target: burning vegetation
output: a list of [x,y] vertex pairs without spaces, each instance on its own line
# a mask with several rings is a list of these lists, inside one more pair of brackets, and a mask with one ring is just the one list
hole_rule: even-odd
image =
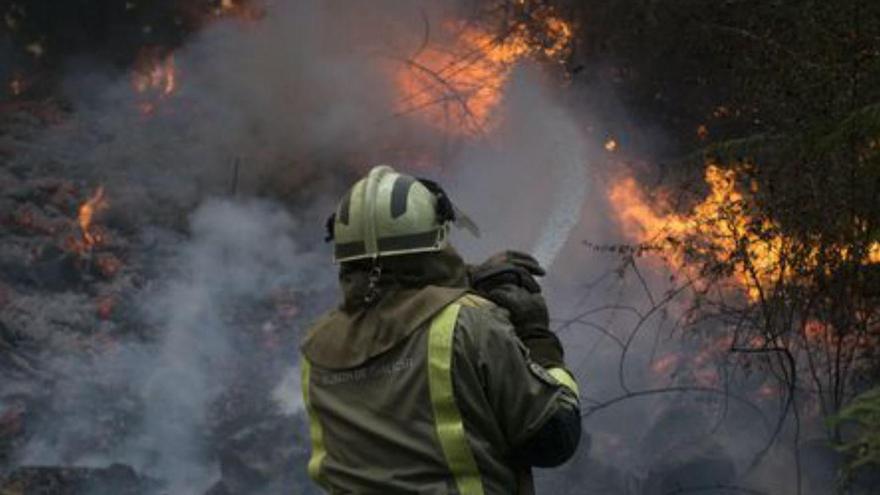
[[159,105],[165,100],[173,96],[178,88],[178,75],[173,53],[163,54],[161,50],[154,48],[142,50],[137,59],[132,74],[132,87],[138,95],[138,108],[144,115],[148,116],[156,112]]
[[[802,247],[799,240],[785,234],[783,227],[759,211],[756,200],[759,190],[758,181],[746,179],[749,166],[743,165],[726,168],[716,164],[706,166],[704,179],[709,191],[704,198],[698,199],[682,213],[677,212],[670,191],[656,191],[651,199],[633,177],[624,177],[614,182],[609,189],[608,196],[625,235],[643,249],[654,253],[675,272],[690,279],[702,290],[709,280],[725,282],[744,293],[753,302],[772,296],[772,292],[789,284],[806,283],[808,274],[817,269],[821,260],[818,246]],[[874,241],[858,252],[847,246],[834,246],[844,261],[860,264],[880,263],[880,242]],[[798,253],[803,259],[803,265],[790,264],[790,256],[805,247],[808,251]]]
[[426,123],[449,133],[476,136],[483,135],[499,123],[496,110],[503,98],[504,89],[515,66],[523,60],[534,58],[562,64],[569,55],[574,34],[572,24],[560,17],[553,7],[539,2],[522,2],[517,4],[515,14],[501,10],[507,2],[498,2],[496,6],[490,6],[487,10],[495,12],[478,22],[448,21],[442,25],[441,42],[427,41],[412,57],[403,60],[395,78],[401,95],[397,103],[397,114],[417,114]]
[[[9,97],[16,99],[16,106],[0,106],[0,130],[12,140],[0,142],[0,154],[10,158],[0,170],[0,493],[34,493],[57,485],[76,494],[98,489],[114,493],[309,493],[304,462],[308,454],[298,397],[276,386],[297,361],[296,348],[301,328],[331,297],[319,283],[321,276],[296,279],[314,261],[303,262],[287,236],[286,212],[264,211],[263,205],[222,200],[194,212],[194,203],[158,202],[165,191],[151,184],[118,179],[109,153],[90,171],[82,157],[47,158],[45,168],[34,166],[41,156],[31,144],[46,137],[71,140],[84,155],[100,156],[117,141],[125,148],[156,129],[192,118],[193,105],[181,93],[187,81],[186,59],[176,54],[188,34],[217,23],[246,40],[248,30],[259,30],[267,10],[255,1],[175,2],[172,19],[152,15],[151,7],[139,1],[108,5],[106,15],[137,35],[113,47],[114,73],[125,74],[114,85],[112,108],[103,114],[133,126],[122,130],[95,125],[43,96],[60,94],[58,76],[45,67],[65,58],[64,46],[50,29],[38,55],[25,46],[27,57],[9,82]],[[527,60],[555,65],[567,58],[574,35],[573,24],[543,2],[517,2],[514,17],[496,13],[506,2],[492,2],[493,16],[466,20],[445,17],[420,52],[402,64],[375,61],[387,84],[396,88],[398,106],[385,108],[388,116],[436,127],[439,135],[478,138],[499,125],[498,111],[515,65]],[[18,4],[10,15],[15,20],[16,37],[30,40],[35,10]],[[72,467],[90,455],[124,461],[104,468]],[[174,136],[160,145],[186,155],[188,143]],[[189,388],[207,367],[216,386]],[[236,228],[266,227],[243,243]],[[255,133],[261,152],[270,156],[258,126],[247,131]],[[192,163],[163,164],[168,176]],[[77,137],[104,149],[92,155]],[[154,158],[147,153],[131,156],[132,164]],[[186,414],[171,421],[166,406]],[[302,95],[279,95],[279,101],[302,99]],[[146,204],[130,211],[133,197]],[[289,163],[271,166],[296,173]],[[159,459],[143,463],[125,456]],[[53,119],[39,120],[51,109]],[[185,466],[185,477],[174,464]]]
[[[701,344],[696,352],[669,352],[651,363],[652,372],[660,376],[677,376],[672,383],[690,383],[704,388],[729,387],[731,382],[752,381],[747,394],[760,401],[781,401],[778,436],[788,416],[820,422],[834,417],[877,371],[875,353],[880,344],[880,314],[877,285],[880,280],[880,242],[865,219],[853,215],[851,224],[839,224],[836,219],[807,231],[767,214],[786,192],[778,190],[768,199],[760,184],[761,173],[755,165],[742,164],[726,167],[711,162],[705,169],[703,186],[694,191],[662,188],[649,193],[631,175],[614,180],[608,191],[608,200],[625,236],[635,245],[623,252],[640,278],[635,259],[645,257],[652,271],[672,273],[670,294],[676,296],[682,315],[679,325]],[[672,297],[650,298],[654,309],[671,304]],[[763,379],[750,378],[756,369],[767,372]]]
[[96,214],[110,206],[105,198],[103,186],[99,186],[91,196],[79,207],[78,212],[77,220],[81,233],[84,246],[88,249],[90,249],[102,241],[102,236],[93,223]]
[[[253,42],[279,5],[249,0],[96,2],[85,15],[80,2],[12,1],[1,8],[11,55],[0,73],[6,97],[0,108],[0,493],[15,494],[64,485],[72,492],[173,493],[179,468],[208,467],[210,484],[191,493],[310,493],[304,472],[307,447],[297,398],[279,413],[277,399],[290,393],[274,386],[295,361],[299,329],[333,298],[316,273],[288,259],[294,245],[264,232],[290,228],[283,215],[241,199],[273,197],[275,184],[244,187],[248,174],[271,168],[296,185],[279,201],[313,216],[321,195],[352,173],[346,167],[409,149],[396,135],[360,133],[375,122],[359,120],[339,129],[338,120],[374,118],[376,104],[349,105],[350,80],[324,95],[321,86],[351,65],[366,64],[392,94],[380,109],[403,130],[415,123],[446,144],[451,138],[475,147],[501,127],[510,83],[522,65],[541,67],[554,90],[576,89],[567,101],[597,160],[612,163],[613,179],[603,195],[627,244],[612,249],[623,256],[621,286],[606,281],[576,304],[596,304],[558,328],[580,353],[586,338],[599,336],[582,361],[603,366],[585,371],[584,420],[598,454],[575,459],[569,472],[544,482],[558,492],[652,495],[692,492],[808,494],[807,442],[821,438],[819,471],[853,458],[872,469],[876,466],[877,392],[854,398],[880,383],[880,222],[877,208],[880,149],[878,6],[852,0],[817,14],[796,5],[755,3],[749,16],[737,1],[708,9],[681,2],[482,0],[441,20],[423,12],[423,25],[406,26],[406,43],[376,41],[379,50],[323,60],[320,36],[303,45],[318,53],[286,73],[290,44]],[[271,84],[243,85],[230,107],[258,99],[256,114],[230,112],[216,135],[180,132],[200,125],[195,81],[211,81],[193,59],[211,51],[178,51],[213,25],[234,42],[223,46],[222,57],[239,44],[284,53],[255,68],[283,74]],[[672,157],[694,152],[713,157],[684,187],[651,187],[620,171],[619,160],[644,153],[647,132],[612,123],[650,115],[649,128],[665,128]],[[90,128],[64,100],[62,69],[79,60],[104,61],[125,95],[109,115],[126,126]],[[793,473],[774,484],[755,474],[769,455]],[[186,174],[202,162],[223,162],[203,184]],[[91,144],[117,153],[89,162],[78,156]],[[441,155],[418,147],[419,163],[444,163]],[[263,291],[265,282],[294,272],[306,274]],[[587,279],[587,268],[571,262],[556,268]],[[66,150],[52,147],[83,134],[88,144]],[[100,468],[72,467],[96,459],[125,461]],[[156,128],[173,129],[157,141],[137,141]],[[279,151],[291,141],[322,138],[331,140]],[[634,280],[646,304],[621,288]],[[310,121],[315,106],[326,110],[327,120]],[[232,190],[231,199],[209,204],[204,200]],[[596,419],[609,408],[623,413],[609,421]],[[746,448],[738,437],[759,438],[757,449]],[[853,435],[846,421],[855,422],[870,435]],[[523,190],[542,198],[542,185],[528,184]],[[380,136],[379,152],[361,143]],[[123,161],[131,177],[112,176]],[[334,14],[337,2],[314,2]],[[820,479],[817,494],[837,482]],[[302,110],[303,120],[277,118]],[[845,459],[829,446],[844,443]],[[607,344],[616,361],[603,362]],[[261,90],[283,93],[261,100]],[[195,43],[220,43],[206,35]],[[300,40],[273,34],[267,40]]]

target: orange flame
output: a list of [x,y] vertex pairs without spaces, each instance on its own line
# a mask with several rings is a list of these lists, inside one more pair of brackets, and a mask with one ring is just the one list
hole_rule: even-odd
[[[747,258],[751,266],[746,266],[744,260],[734,261],[734,272],[732,277],[736,284],[745,290],[750,299],[757,300],[760,296],[759,286],[774,281],[780,274],[780,254],[785,239],[778,236],[762,236],[753,229],[754,220],[746,210],[743,194],[736,188],[736,171],[724,169],[711,163],[705,170],[705,180],[711,189],[704,200],[693,207],[688,213],[660,212],[669,205],[657,206],[648,200],[634,179],[627,177],[615,183],[610,190],[609,197],[626,235],[637,242],[651,244],[659,244],[663,248],[666,259],[673,269],[695,275],[694,268],[688,265],[688,254],[678,243],[686,238],[695,240],[691,253],[721,262],[741,245],[741,240],[746,239]],[[774,226],[765,221],[759,230],[772,231]]]
[[132,86],[134,90],[141,98],[138,106],[143,114],[150,115],[154,113],[159,102],[175,94],[178,88],[178,72],[173,54],[169,54],[163,57],[159,55],[157,50],[152,48],[142,50],[132,74]]
[[[695,258],[712,260],[732,265],[731,279],[753,302],[761,298],[761,291],[779,281],[791,281],[796,276],[783,262],[783,254],[792,241],[781,234],[777,225],[768,219],[758,220],[749,212],[748,193],[741,192],[737,185],[737,169],[725,169],[711,163],[705,170],[705,181],[709,186],[709,193],[703,200],[684,213],[673,212],[664,196],[651,201],[632,177],[625,177],[615,182],[610,189],[609,198],[624,234],[635,242],[661,247],[665,260],[673,270],[684,272],[700,283],[699,267],[688,262]],[[880,262],[880,243],[873,243],[865,260],[870,263]],[[752,182],[750,194],[757,191],[757,184]],[[686,250],[681,243],[686,240],[690,241]]]
[[133,86],[138,93],[145,93],[149,91],[156,91],[162,96],[167,96],[173,94],[177,86],[177,78],[175,65],[173,55],[168,55],[164,60],[158,61],[154,61],[147,66],[135,71],[133,75]]
[[79,225],[85,247],[90,248],[101,241],[101,236],[97,233],[93,231],[93,220],[96,213],[107,208],[109,204],[105,199],[103,186],[99,186],[93,195],[86,200],[79,208],[77,221]]
[[418,113],[426,123],[453,134],[478,135],[490,130],[498,123],[494,112],[503,98],[503,91],[516,63],[530,56],[542,55],[550,59],[559,60],[564,56],[573,36],[570,24],[548,12],[544,17],[532,22],[540,27],[540,37],[532,32],[533,28],[521,23],[501,38],[476,25],[449,22],[444,27],[447,34],[456,33],[447,44],[439,45],[428,45],[396,72],[395,78],[401,97],[398,103],[397,114]]

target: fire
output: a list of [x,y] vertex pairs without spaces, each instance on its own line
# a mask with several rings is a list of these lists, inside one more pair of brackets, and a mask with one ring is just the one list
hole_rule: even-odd
[[218,18],[227,18],[232,17],[242,21],[248,21],[253,22],[261,20],[266,14],[265,9],[256,2],[252,2],[248,0],[221,0],[213,10],[213,15]]
[[708,127],[704,124],[700,124],[697,128],[697,132],[696,130],[697,135],[700,140],[706,140],[709,136],[709,132]]
[[809,342],[814,343],[816,342],[820,343],[825,342],[828,337],[828,332],[829,328],[827,324],[816,320],[809,320],[804,326],[803,332],[804,334],[804,338]]
[[101,241],[101,237],[99,233],[95,232],[92,225],[95,214],[107,208],[109,204],[105,198],[103,186],[99,186],[96,190],[94,194],[90,197],[79,207],[77,220],[85,247],[90,248]]
[[104,253],[96,257],[95,262],[95,266],[99,274],[105,278],[109,279],[114,277],[122,268],[123,264],[121,260],[112,254]]
[[668,354],[651,363],[651,370],[658,375],[667,375],[676,367],[680,364],[681,358],[678,354]]
[[573,36],[572,26],[549,10],[533,14],[528,23],[524,21],[507,30],[504,36],[498,36],[489,30],[476,25],[450,22],[442,26],[450,41],[442,44],[429,44],[396,71],[395,80],[401,96],[397,106],[397,114],[417,113],[429,124],[455,134],[479,135],[498,125],[495,110],[503,98],[503,90],[516,64],[528,57],[542,56],[552,60],[561,60],[567,52]]
[[[748,241],[749,259],[755,265],[754,273],[759,274],[760,281],[768,281],[777,275],[780,250],[783,240],[778,237],[763,239],[748,229],[753,220],[745,210],[742,193],[736,187],[736,171],[726,170],[716,165],[709,165],[705,172],[705,180],[711,189],[706,198],[685,214],[671,212],[664,198],[660,198],[661,208],[648,199],[633,177],[627,177],[615,183],[610,190],[609,197],[626,235],[637,242],[656,245],[662,248],[667,261],[675,271],[684,271],[693,275],[685,250],[680,247],[679,241],[686,239],[696,239],[696,254],[716,258],[734,252],[738,245],[738,240],[744,235]],[[749,297],[754,300],[759,297],[759,289],[743,261],[736,261],[732,277],[739,286],[745,289]]]
[[102,320],[108,320],[111,318],[116,302],[112,296],[106,295],[98,297],[95,302],[95,308],[98,318]]
[[162,96],[167,96],[173,94],[177,86],[177,80],[175,64],[173,55],[169,55],[161,61],[156,61],[149,66],[135,71],[133,75],[133,83],[135,90],[139,93],[145,93],[149,91],[155,91]]
[[146,49],[141,52],[132,74],[132,86],[137,94],[143,98],[138,105],[143,114],[150,115],[154,113],[159,102],[175,94],[178,88],[178,72],[173,54],[161,56],[156,49]]
[[617,150],[618,148],[618,144],[616,140],[612,138],[609,138],[605,143],[604,148],[609,152],[613,152]]
[[[741,191],[737,181],[738,168],[725,169],[713,163],[706,167],[704,179],[710,188],[707,196],[687,212],[679,213],[672,210],[665,195],[651,201],[633,177],[624,177],[613,184],[609,193],[609,198],[625,236],[639,243],[659,248],[662,252],[664,261],[674,270],[691,276],[696,282],[700,283],[699,264],[690,263],[693,259],[709,260],[732,265],[730,280],[753,301],[760,300],[762,288],[772,287],[777,281],[791,281],[795,276],[783,261],[784,254],[793,241],[782,234],[778,225],[767,219],[756,219],[750,211],[750,196],[757,191],[757,183],[752,183],[748,192]],[[880,242],[870,246],[866,262],[880,262]],[[686,249],[681,242],[689,241]]]

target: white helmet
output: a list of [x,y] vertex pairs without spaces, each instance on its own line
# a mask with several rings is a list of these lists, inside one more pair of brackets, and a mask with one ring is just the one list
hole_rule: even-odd
[[328,221],[328,237],[335,242],[334,261],[341,262],[423,252],[440,251],[448,245],[450,225],[455,219],[455,209],[441,188],[432,182],[396,172],[389,166],[381,165],[371,169],[367,176],[356,183],[339,203],[335,213]]

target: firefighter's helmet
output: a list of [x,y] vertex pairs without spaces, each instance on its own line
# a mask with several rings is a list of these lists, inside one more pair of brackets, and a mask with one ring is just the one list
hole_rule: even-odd
[[388,166],[382,165],[371,169],[367,176],[356,183],[341,200],[335,212],[328,220],[328,238],[334,240],[334,261],[342,262],[414,253],[438,251],[447,246],[451,221],[455,221],[455,209],[440,187],[434,182],[399,173]]

